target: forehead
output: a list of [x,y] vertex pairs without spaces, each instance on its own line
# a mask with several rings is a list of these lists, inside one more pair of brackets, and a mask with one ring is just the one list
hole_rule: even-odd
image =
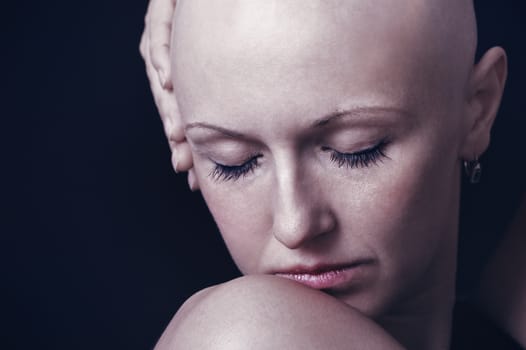
[[426,22],[431,18],[430,7],[423,5],[425,1],[359,1],[254,1],[229,0],[219,1],[192,0],[178,3],[172,48],[175,84],[184,116],[214,114],[218,110],[227,111],[232,116],[257,107],[273,113],[281,113],[295,105],[304,107],[337,108],[346,103],[392,105],[422,102],[422,96],[429,96],[428,90],[436,89],[442,70],[439,51],[435,45],[431,45],[433,33]]

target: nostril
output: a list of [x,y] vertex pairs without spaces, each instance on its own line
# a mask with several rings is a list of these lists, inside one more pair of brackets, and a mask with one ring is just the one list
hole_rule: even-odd
[[329,211],[325,211],[320,215],[319,224],[319,228],[320,234],[326,234],[332,232],[336,229],[337,223],[336,217],[333,213]]

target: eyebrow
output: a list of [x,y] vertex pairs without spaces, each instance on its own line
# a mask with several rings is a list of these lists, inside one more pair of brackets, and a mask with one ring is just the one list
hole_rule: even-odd
[[409,112],[399,108],[391,107],[353,107],[355,108],[344,110],[339,110],[331,113],[318,119],[312,123],[312,127],[314,128],[326,126],[326,125],[337,121],[342,118],[353,117],[357,118],[366,116],[367,115],[376,115],[389,113],[390,114],[396,114],[404,116],[410,116]]
[[[312,128],[316,128],[323,127],[340,119],[350,117],[362,117],[366,115],[391,113],[389,114],[397,114],[405,116],[410,116],[411,114],[403,109],[391,107],[355,107],[351,109],[341,110],[335,111],[315,120],[311,125]],[[196,128],[212,130],[223,134],[229,137],[233,138],[248,139],[249,137],[242,133],[234,130],[232,130],[215,125],[203,122],[196,122],[186,124],[185,131]]]
[[185,128],[185,131],[196,128],[203,129],[208,129],[213,130],[226,135],[232,138],[247,138],[247,136],[239,132],[221,127],[219,126],[206,123],[202,122],[195,122],[193,123],[188,123]]

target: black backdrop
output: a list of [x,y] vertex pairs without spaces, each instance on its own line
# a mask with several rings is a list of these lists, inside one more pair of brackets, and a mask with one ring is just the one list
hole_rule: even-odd
[[[226,252],[216,228],[200,196],[188,191],[184,175],[175,175],[171,169],[169,152],[149,90],[138,48],[147,1],[72,2],[51,0],[16,2],[2,5],[2,124],[2,192],[0,286],[2,296],[0,349],[151,349],[167,323],[184,299],[200,288],[236,276],[237,272]],[[466,295],[474,286],[481,268],[509,221],[525,188],[525,122],[522,90],[526,77],[524,72],[525,44],[521,35],[526,29],[521,0],[483,3],[479,0],[480,47],[484,49],[496,44],[503,45],[510,55],[510,79],[490,150],[482,159],[484,168],[483,183],[475,187],[464,186],[461,219],[459,290]]]

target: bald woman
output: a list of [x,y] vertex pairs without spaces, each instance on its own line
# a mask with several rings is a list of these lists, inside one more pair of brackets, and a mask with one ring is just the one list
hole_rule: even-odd
[[[157,344],[157,349],[352,349],[446,349],[450,347],[454,302],[460,171],[465,164],[471,180],[476,181],[479,156],[487,149],[492,124],[497,112],[507,74],[506,55],[501,48],[491,48],[478,63],[473,63],[477,36],[472,1],[445,0],[372,3],[360,1],[243,1],[183,0],[164,4],[174,18],[161,15],[162,2],[152,2],[149,19],[157,24],[144,39],[141,46],[177,171],[187,171],[190,188],[201,191],[232,256],[245,277],[206,289],[191,297],[178,312]],[[163,54],[150,57],[149,45]],[[154,28],[172,27],[171,31],[154,32]]]

